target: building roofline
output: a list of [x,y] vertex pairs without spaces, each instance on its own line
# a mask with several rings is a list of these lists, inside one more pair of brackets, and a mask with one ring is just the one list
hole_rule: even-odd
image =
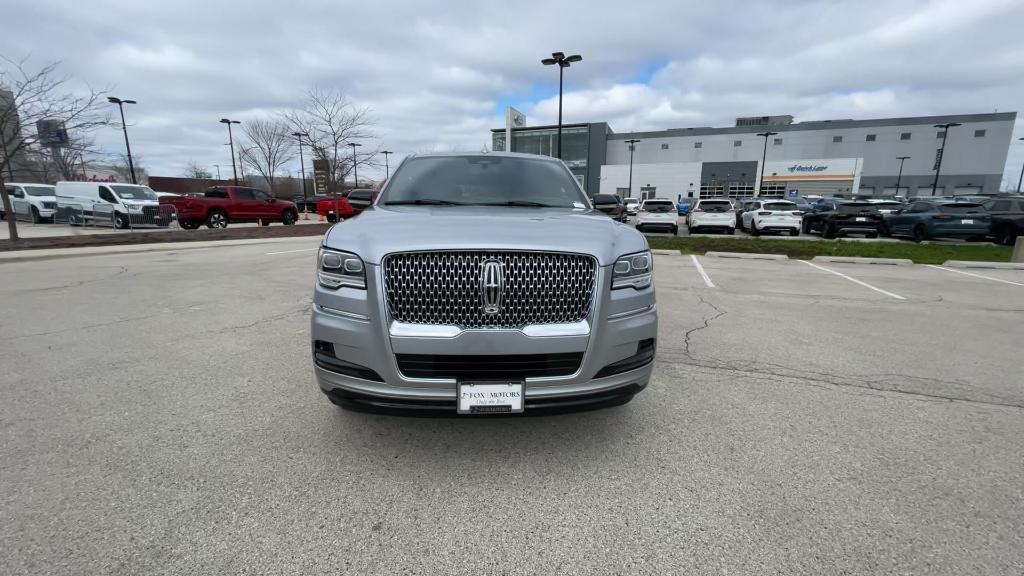
[[814,130],[860,128],[911,125],[928,125],[953,122],[972,122],[1015,121],[1017,112],[965,114],[856,120],[845,119],[837,120],[806,121],[787,125],[764,125],[712,128],[707,127],[693,128],[675,128],[657,131],[612,133],[608,134],[608,140],[622,140],[632,138],[655,138],[728,134],[754,134],[767,130],[781,133]]
[[[511,130],[515,131],[526,131],[550,129],[558,129],[557,123],[552,125],[532,126],[514,128]],[[577,123],[569,124],[563,123],[561,128],[572,128],[587,127],[593,124],[599,124],[597,123]],[[496,128],[490,130],[493,132],[505,132],[507,128]]]

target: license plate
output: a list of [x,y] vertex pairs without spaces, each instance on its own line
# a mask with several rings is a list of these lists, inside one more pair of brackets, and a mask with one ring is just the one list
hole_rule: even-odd
[[856,220],[858,222],[866,222],[868,218],[864,217],[856,217],[855,221]]
[[974,220],[972,219],[962,219],[961,222],[961,224],[974,224]]
[[458,414],[485,414],[518,413],[523,412],[524,385],[520,383],[458,383]]

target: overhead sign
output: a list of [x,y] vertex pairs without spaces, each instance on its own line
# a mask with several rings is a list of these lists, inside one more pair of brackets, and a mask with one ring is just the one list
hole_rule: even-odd
[[39,144],[44,147],[51,148],[68,147],[69,141],[67,131],[64,127],[64,122],[57,119],[42,119],[37,121],[36,126]]
[[943,148],[938,148],[936,151],[935,164],[934,162],[933,170],[938,170],[941,163],[943,152]]
[[327,188],[329,172],[329,165],[328,161],[321,159],[314,159],[313,163],[314,173],[314,178],[315,194],[320,195],[327,195]]
[[798,164],[787,167],[787,170],[792,173],[795,172],[822,172],[828,169],[828,165],[805,165]]

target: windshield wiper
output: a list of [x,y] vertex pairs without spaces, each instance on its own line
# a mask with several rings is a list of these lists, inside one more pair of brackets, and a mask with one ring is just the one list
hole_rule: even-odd
[[511,201],[488,203],[479,203],[475,205],[484,206],[510,206],[533,207],[554,208],[563,206],[558,206],[544,203],[521,200],[509,200]]
[[389,201],[384,204],[387,205],[444,205],[449,206],[466,205],[462,203],[439,199],[435,199],[425,198],[427,199],[403,200]]

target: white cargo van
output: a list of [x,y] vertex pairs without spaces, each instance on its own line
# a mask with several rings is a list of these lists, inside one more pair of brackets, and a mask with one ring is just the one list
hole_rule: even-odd
[[74,225],[90,222],[97,224],[110,224],[117,228],[151,225],[166,226],[170,220],[161,214],[157,194],[147,186],[131,184],[61,181],[56,184],[56,194],[58,217]]

